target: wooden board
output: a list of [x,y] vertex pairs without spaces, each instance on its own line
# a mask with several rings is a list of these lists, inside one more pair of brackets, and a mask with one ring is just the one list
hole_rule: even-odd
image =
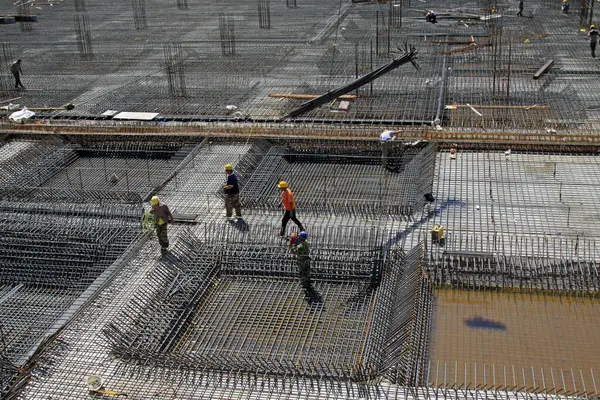
[[155,117],[159,115],[159,113],[140,112],[121,112],[119,113],[113,117],[113,119],[128,120],[151,120],[155,118]]

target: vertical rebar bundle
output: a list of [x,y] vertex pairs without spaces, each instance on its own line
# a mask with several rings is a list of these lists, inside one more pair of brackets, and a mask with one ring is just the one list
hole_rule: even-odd
[[257,0],[258,7],[259,27],[263,29],[271,29],[271,19],[270,0]]
[[12,59],[12,53],[10,44],[3,42],[2,45],[2,50],[0,53],[0,91],[7,91],[13,88],[14,84],[10,70],[10,66],[15,60]]
[[219,14],[219,24],[222,56],[235,56],[235,31],[234,18],[230,15],[223,13]]
[[166,71],[169,87],[170,94],[173,96],[182,97],[186,97],[186,88],[184,64],[184,60],[181,43],[164,44],[164,52]]
[[[376,28],[375,32],[376,38],[376,54],[381,55],[385,54],[389,56],[391,49],[391,19],[388,19],[388,23],[386,23],[385,13],[376,10]],[[391,9],[388,16],[390,17],[392,16]],[[385,40],[380,40],[381,36],[385,38]],[[381,24],[379,23],[381,18]]]
[[146,0],[132,0],[133,15],[134,19],[135,28],[138,30],[145,29],[147,28],[146,7]]
[[17,13],[20,24],[21,31],[29,31],[33,30],[31,11],[32,4],[30,1],[20,0],[17,5]]
[[86,12],[86,0],[74,0],[74,5],[76,13],[77,12]]
[[389,15],[388,19],[390,27],[398,28],[402,27],[402,1],[390,1],[389,4]]
[[579,24],[580,28],[587,29],[592,22],[593,17],[593,13],[594,1],[592,0],[579,0],[580,16]]
[[93,50],[92,41],[91,29],[88,14],[86,13],[76,13],[74,16],[74,22],[76,33],[76,39],[79,52],[82,58],[92,58],[94,54]]
[[177,0],[177,8],[180,9],[184,10],[189,8],[188,5],[188,0]]

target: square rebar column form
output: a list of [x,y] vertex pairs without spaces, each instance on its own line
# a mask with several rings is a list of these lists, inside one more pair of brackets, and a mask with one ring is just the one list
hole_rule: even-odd
[[[64,145],[47,151],[43,147],[31,145],[22,149],[9,158],[11,164],[19,167],[2,186],[6,189],[42,189],[120,192],[132,192],[144,197],[151,191],[162,184],[195,146],[193,143],[161,142],[112,142],[89,143]],[[14,151],[20,150],[15,145]],[[40,151],[47,154],[39,154]]]
[[30,1],[24,0],[20,0],[16,2],[17,8],[17,13],[18,19],[20,23],[20,27],[21,31],[29,31],[33,30],[31,10],[32,5]]
[[76,34],[76,39],[79,52],[82,58],[92,58],[94,54],[93,51],[91,30],[90,26],[89,17],[87,13],[75,13],[74,18],[74,22]]
[[271,29],[271,19],[270,0],[257,0],[258,10],[259,23],[259,27],[263,29]]
[[224,56],[235,56],[235,30],[234,19],[230,14],[221,13],[219,16],[219,25],[220,35],[222,54]]
[[391,27],[398,28],[402,27],[402,1],[389,1],[389,12],[388,21]]
[[177,8],[181,10],[185,10],[189,8],[188,5],[188,0],[177,0]]
[[[383,373],[383,360],[390,371],[414,371],[408,365],[422,358],[423,346],[416,346],[415,333],[427,330],[428,323],[415,319],[411,309],[417,305],[415,288],[420,286],[419,273],[415,274],[417,264],[408,267],[400,253],[392,250],[386,257],[381,287],[372,288],[369,279],[359,278],[331,280],[314,279],[314,285],[321,297],[318,302],[307,302],[295,275],[268,274],[258,268],[244,268],[244,259],[257,265],[282,261],[273,267],[282,271],[296,268],[294,258],[273,258],[270,250],[280,249],[287,252],[280,244],[266,245],[267,251],[233,255],[233,260],[227,261],[226,251],[234,242],[223,241],[217,246],[201,242],[190,231],[180,236],[169,256],[147,275],[144,286],[136,292],[129,308],[121,313],[104,331],[116,355],[147,365],[167,363],[193,369],[236,370],[259,374],[288,375],[334,379],[364,381]],[[407,311],[401,321],[391,324],[392,311],[401,306]],[[241,265],[235,270],[227,267],[230,262]],[[397,297],[398,289],[407,296]],[[348,230],[346,237],[353,237]],[[211,228],[216,233],[216,226]]]
[[[86,302],[85,290],[93,291],[92,284],[100,285],[109,276],[101,277],[135,240],[141,236],[137,218],[131,218],[133,209],[133,215],[139,214],[139,205],[121,207],[112,203],[110,207],[65,204],[42,206],[30,203],[4,202],[0,202],[0,228],[3,233],[0,238],[0,315],[2,358],[19,367],[23,365],[49,330],[67,321],[75,310]],[[3,390],[12,376],[9,371],[0,375],[0,383]]]
[[422,209],[425,203],[424,195],[431,192],[433,177],[434,150],[433,145],[424,143],[410,144],[395,143],[389,154],[390,171],[381,166],[381,151],[378,140],[360,144],[349,142],[343,145],[352,146],[353,154],[341,154],[347,150],[339,143],[315,140],[311,141],[289,143],[289,148],[273,146],[262,160],[242,190],[242,200],[246,207],[267,208],[275,208],[281,196],[275,184],[280,180],[287,181],[295,195],[298,211],[339,215],[348,215],[368,217],[389,216],[403,218],[411,218]]
[[135,29],[139,30],[147,28],[146,7],[146,0],[132,0],[133,15],[135,27]]
[[86,5],[85,1],[87,0],[74,0],[74,7],[76,12],[86,12]]
[[184,64],[184,59],[182,51],[181,43],[164,44],[164,52],[166,71],[169,87],[170,95],[178,97],[186,97],[186,88]]

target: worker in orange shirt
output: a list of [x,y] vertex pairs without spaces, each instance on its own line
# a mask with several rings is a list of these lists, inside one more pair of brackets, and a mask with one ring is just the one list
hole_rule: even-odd
[[300,231],[304,231],[304,228],[301,223],[296,217],[296,206],[293,194],[288,185],[285,181],[280,181],[278,185],[281,191],[281,200],[280,204],[282,204],[284,209],[284,214],[282,220],[282,226],[278,236],[285,236],[286,225],[290,219],[297,225]]

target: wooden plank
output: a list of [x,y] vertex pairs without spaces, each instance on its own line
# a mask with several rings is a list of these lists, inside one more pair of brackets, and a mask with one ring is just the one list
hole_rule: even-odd
[[136,120],[151,120],[155,118],[155,117],[159,115],[159,113],[142,112],[120,112],[120,113],[114,116],[113,119]]
[[339,105],[339,109],[345,111],[347,111],[349,107],[350,104],[349,101],[341,101]]
[[545,73],[548,68],[554,63],[554,60],[550,59],[552,60],[548,60],[533,76],[533,79],[538,79],[541,75]]
[[[532,105],[515,106],[503,105],[470,105],[478,109],[521,109],[525,110],[534,109],[549,109],[552,107],[548,105],[539,105],[536,104]],[[465,104],[451,104],[445,106],[446,109],[453,110],[460,108],[469,108],[469,106]]]
[[[270,93],[269,92],[268,97],[281,98],[300,99],[307,100],[311,100],[316,98],[320,96],[321,95],[299,94],[292,94],[274,93]],[[357,96],[355,95],[342,95],[337,98],[337,99],[342,100],[356,100]]]
[[190,214],[178,213],[174,212],[173,215],[174,221],[178,223],[197,223],[197,219],[198,215],[196,214]]

